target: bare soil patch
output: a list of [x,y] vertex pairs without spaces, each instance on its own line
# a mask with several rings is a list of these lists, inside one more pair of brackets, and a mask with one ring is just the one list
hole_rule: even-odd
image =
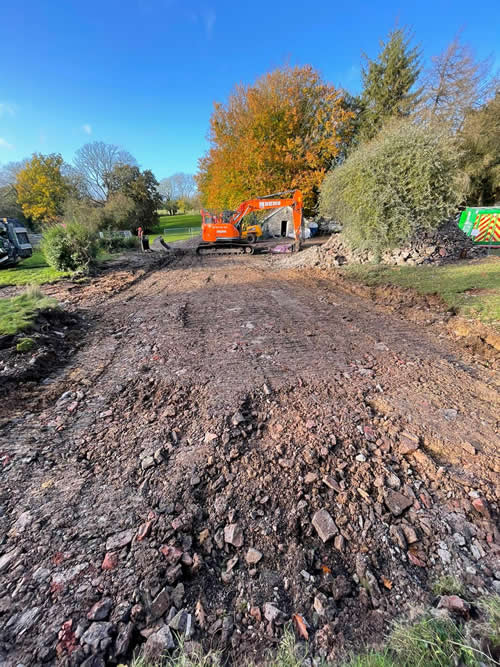
[[165,267],[137,274],[121,268],[80,287],[51,286],[52,294],[84,314],[89,327],[76,354],[23,402],[2,409],[0,432],[0,657],[7,664],[80,664],[92,656],[107,663],[124,663],[136,651],[169,645],[173,628],[187,635],[191,646],[220,647],[229,661],[240,665],[243,657],[261,662],[265,651],[278,643],[285,622],[298,613],[307,624],[313,652],[336,660],[346,651],[380,639],[394,618],[400,618],[419,604],[433,604],[432,582],[445,571],[463,580],[470,595],[499,588],[498,482],[500,469],[498,450],[498,374],[424,318],[414,322],[312,272],[274,271],[266,258],[225,257],[203,259],[186,253]]

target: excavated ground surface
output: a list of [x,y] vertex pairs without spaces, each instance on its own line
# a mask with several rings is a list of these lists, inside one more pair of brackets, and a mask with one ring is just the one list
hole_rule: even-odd
[[498,484],[500,468],[498,445],[499,396],[497,371],[449,338],[434,316],[411,322],[311,271],[276,271],[276,261],[257,257],[198,258],[188,253],[164,266],[131,272],[119,267],[83,286],[55,285],[45,289],[86,320],[80,347],[66,367],[39,384],[21,385],[0,408],[0,665],[73,663],[97,666],[125,662],[140,649],[153,658],[173,644],[169,626],[188,635],[188,649],[219,647],[233,664],[261,658],[279,640],[283,625],[297,613],[307,626],[313,652],[336,660],[346,651],[380,640],[392,621],[433,600],[430,585],[441,573],[452,573],[465,582],[471,596],[499,588]]
[[[44,378],[57,366],[64,365],[66,360],[71,356],[78,347],[82,337],[82,331],[85,327],[85,322],[63,310],[57,309],[50,309],[38,314],[32,327],[29,332],[0,337],[0,397],[4,404],[4,410],[9,408],[9,394],[22,382],[29,395],[30,389],[30,381],[36,382]],[[33,349],[29,353],[17,351],[17,343],[28,337],[32,340]],[[17,394],[14,400],[20,401]]]

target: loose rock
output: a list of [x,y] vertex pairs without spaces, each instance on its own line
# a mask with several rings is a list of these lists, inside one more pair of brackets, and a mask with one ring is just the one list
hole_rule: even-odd
[[262,556],[262,553],[256,549],[252,548],[249,548],[245,557],[246,560],[249,565],[253,565],[257,563],[261,560]]
[[242,547],[244,539],[242,530],[238,525],[233,523],[228,525],[224,529],[224,538],[225,542],[234,546],[237,548]]
[[388,490],[385,497],[385,502],[388,508],[394,516],[398,516],[402,514],[404,510],[410,507],[413,503],[413,501],[402,494],[396,491]]
[[170,628],[166,625],[162,625],[159,629],[151,634],[148,638],[143,649],[143,655],[146,661],[156,661],[164,658],[167,651],[175,648],[175,643]]
[[334,537],[338,533],[338,529],[331,516],[326,509],[321,509],[315,513],[312,519],[312,523],[322,541],[326,542]]
[[87,615],[87,619],[94,621],[100,621],[104,620],[108,617],[112,607],[112,600],[109,598],[104,598],[95,603]]
[[132,540],[134,536],[134,529],[129,529],[116,534],[109,537],[106,542],[106,551],[112,551],[123,548],[123,547],[128,545]]
[[112,630],[113,624],[109,622],[93,622],[82,636],[81,639],[81,643],[89,645],[96,651],[100,648],[102,642],[108,640]]

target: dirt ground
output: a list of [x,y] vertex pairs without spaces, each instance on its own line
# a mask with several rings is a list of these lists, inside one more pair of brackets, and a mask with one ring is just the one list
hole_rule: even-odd
[[499,377],[494,361],[448,336],[446,315],[428,303],[397,309],[354,293],[323,272],[279,269],[281,258],[224,256],[199,258],[190,253],[132,268],[119,264],[85,285],[59,284],[45,288],[82,322],[77,345],[72,334],[72,354],[55,355],[52,373],[10,387],[0,407],[0,665],[69,664],[101,665],[126,662],[141,649],[152,659],[174,645],[175,632],[186,635],[188,650],[220,648],[229,662],[259,661],[278,642],[285,622],[305,623],[313,652],[336,661],[347,651],[380,641],[391,622],[434,602],[431,585],[444,572],[462,580],[471,596],[500,588],[500,538],[496,525],[499,496]]

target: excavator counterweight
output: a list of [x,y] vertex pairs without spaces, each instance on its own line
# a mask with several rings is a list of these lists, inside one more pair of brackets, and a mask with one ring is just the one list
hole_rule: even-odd
[[247,200],[241,203],[238,207],[228,218],[224,219],[222,214],[213,214],[202,210],[202,241],[197,248],[197,253],[201,255],[216,254],[253,254],[255,246],[255,235],[244,229],[242,222],[246,215],[253,212],[288,207],[292,209],[295,242],[296,251],[300,248],[303,218],[303,208],[302,193],[298,190],[276,194]]

